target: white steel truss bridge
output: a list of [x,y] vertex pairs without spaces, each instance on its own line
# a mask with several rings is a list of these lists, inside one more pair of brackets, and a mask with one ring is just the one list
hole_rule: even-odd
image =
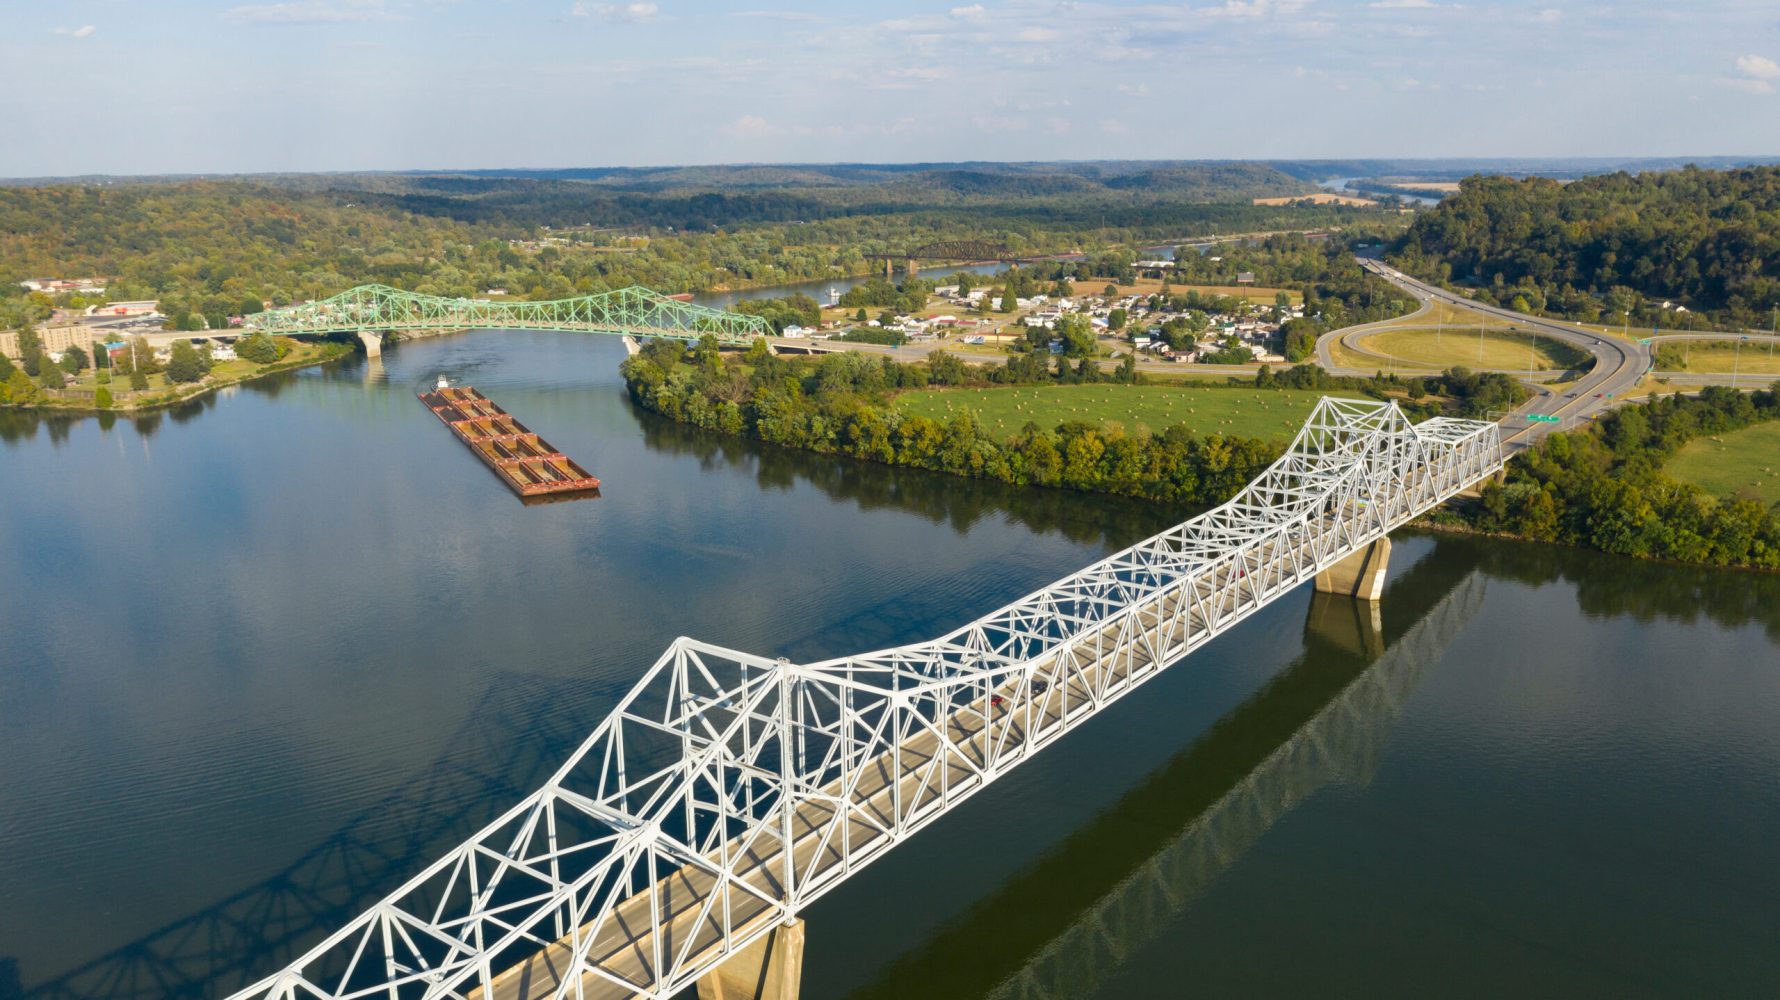
[[1393,404],[1324,398],[1281,458],[1231,501],[931,641],[810,664],[795,664],[682,638],[676,641],[545,785],[284,969],[236,996],[244,998],[532,1000],[545,997],[670,997],[757,942],[854,873],[1147,680],[1274,600],[1500,469],[1503,455],[1496,425],[1441,417],[1413,426]]

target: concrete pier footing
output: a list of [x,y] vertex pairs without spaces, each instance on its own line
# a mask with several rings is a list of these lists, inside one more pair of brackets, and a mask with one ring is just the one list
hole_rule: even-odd
[[803,921],[798,920],[778,926],[767,935],[732,956],[717,968],[697,981],[697,1000],[798,1000],[801,983],[801,969],[805,938]]
[[1381,538],[1355,552],[1316,576],[1315,585],[1316,592],[1344,595],[1367,601],[1378,601],[1382,595],[1391,547],[1389,538]]
[[1313,636],[1343,651],[1367,660],[1375,659],[1384,653],[1384,645],[1380,602],[1355,600],[1349,597],[1320,592],[1313,593],[1306,623],[1306,637]]
[[378,332],[362,330],[358,332],[358,336],[364,346],[367,356],[374,358],[381,356],[382,335]]
[[639,354],[641,350],[640,344],[636,337],[631,335],[625,335],[622,338],[628,356],[635,356]]

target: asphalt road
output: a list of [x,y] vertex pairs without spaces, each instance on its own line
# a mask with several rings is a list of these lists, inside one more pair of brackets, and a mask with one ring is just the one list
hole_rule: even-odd
[[[1651,347],[1474,301],[1420,281],[1376,260],[1362,260],[1362,266],[1414,295],[1427,308],[1431,302],[1446,302],[1512,322],[1516,325],[1565,342],[1592,354],[1595,366],[1579,380],[1553,391],[1534,386],[1539,394],[1504,421],[1504,443],[1515,449],[1526,448],[1552,431],[1586,420],[1611,407],[1615,399],[1633,390],[1652,365]],[[1534,415],[1559,417],[1559,423],[1529,421]],[[1319,356],[1324,342],[1342,331],[1319,340]]]

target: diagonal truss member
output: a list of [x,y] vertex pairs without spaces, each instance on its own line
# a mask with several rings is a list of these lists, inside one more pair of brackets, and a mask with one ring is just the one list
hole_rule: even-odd
[[593,295],[550,301],[497,301],[436,296],[405,291],[378,284],[361,285],[327,299],[251,315],[245,319],[246,329],[274,335],[310,335],[372,331],[435,331],[469,329],[548,329],[695,340],[708,332],[722,342],[744,344],[772,332],[763,318],[686,303],[639,286]]
[[408,998],[667,997],[683,989],[991,782],[1174,662],[1341,559],[1501,468],[1503,454],[1495,424],[1440,418],[1412,426],[1393,404],[1324,398],[1283,456],[1231,501],[931,641],[812,664],[791,664],[682,638],[675,642],[545,786],[280,972],[238,995],[244,998]]

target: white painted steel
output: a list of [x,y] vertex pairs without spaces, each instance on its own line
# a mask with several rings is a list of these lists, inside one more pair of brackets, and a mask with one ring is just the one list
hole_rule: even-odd
[[281,972],[236,995],[242,998],[491,998],[671,996],[1092,714],[1315,574],[1501,468],[1502,452],[1496,424],[1439,418],[1413,426],[1393,404],[1324,398],[1281,458],[1232,500],[935,640],[813,664],[791,664],[682,638],[674,643],[546,785]]

